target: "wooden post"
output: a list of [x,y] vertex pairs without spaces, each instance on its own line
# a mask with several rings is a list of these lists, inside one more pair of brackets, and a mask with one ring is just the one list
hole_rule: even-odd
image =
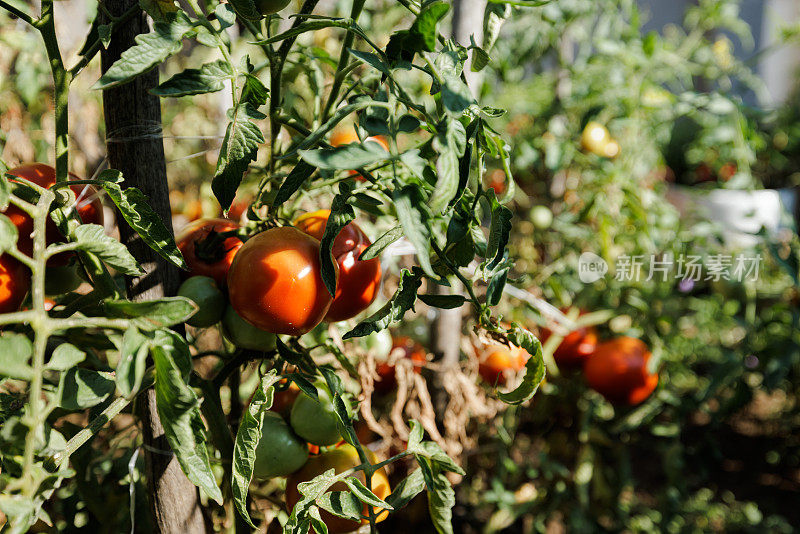
[[[103,91],[103,96],[107,141],[107,150],[110,167],[122,171],[126,185],[138,187],[147,197],[151,206],[171,230],[171,216],[164,150],[161,135],[161,113],[159,99],[147,91],[158,84],[158,71],[154,70],[129,83]],[[152,389],[142,394],[137,407],[142,425],[147,483],[155,530],[163,534],[205,533],[206,528],[196,488],[183,473],[167,442],[156,407],[155,393]],[[179,270],[161,258],[120,218],[119,225],[121,240],[140,263],[144,271],[144,276],[127,278],[128,295],[133,300],[146,300],[176,293],[179,283]],[[149,32],[146,15],[142,12],[117,29],[113,35],[108,49],[100,52],[103,73],[133,44],[136,35]],[[133,6],[138,4],[138,0],[105,0],[104,7],[112,16],[120,16]]]

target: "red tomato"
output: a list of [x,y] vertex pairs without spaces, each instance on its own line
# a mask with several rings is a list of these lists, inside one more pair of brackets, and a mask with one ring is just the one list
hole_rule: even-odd
[[496,384],[501,385],[505,384],[506,378],[506,371],[519,372],[524,368],[527,361],[531,356],[526,350],[516,346],[510,347],[506,345],[498,344],[490,344],[478,350],[479,364],[479,373],[483,380],[492,385]]
[[[288,388],[281,391],[274,391],[273,403],[270,409],[271,410],[279,413],[288,419],[291,408],[301,391],[295,382],[291,382]],[[286,379],[283,379],[279,382],[285,383]]]
[[[325,318],[326,321],[333,322],[349,319],[364,311],[374,300],[378,293],[382,272],[379,258],[365,261],[358,260],[359,255],[372,243],[356,224],[351,222],[343,228],[334,240],[331,251],[339,267],[339,277],[335,297]],[[295,227],[320,241],[323,237],[330,210],[319,210],[303,215],[295,221]]]
[[332,299],[322,280],[319,241],[293,227],[281,227],[269,229],[254,236],[244,244],[236,255],[228,273],[229,298],[232,306],[241,317],[260,329],[277,334],[302,335],[320,323],[329,309]]
[[506,181],[505,172],[501,169],[494,169],[489,176],[488,188],[494,190],[496,195],[498,197],[504,194],[506,190]]
[[17,260],[7,254],[0,255],[0,313],[10,313],[18,310],[21,304],[30,288],[31,282],[31,275],[29,269]]
[[[336,130],[331,134],[330,141],[331,146],[336,147],[354,143],[359,143],[361,142],[354,127],[349,128],[341,128]],[[370,136],[365,139],[363,143],[372,142],[379,143],[387,152],[390,150],[387,142],[383,136]],[[356,176],[357,181],[366,181],[355,169],[348,172],[352,176]]]
[[200,219],[188,226],[177,239],[177,245],[184,257],[189,269],[187,276],[207,276],[213,278],[221,288],[226,284],[228,272],[235,256],[244,243],[236,236],[228,237],[221,241],[214,238],[216,234],[238,229],[239,225],[232,221],[224,219]]
[[647,371],[647,365],[651,355],[646,345],[638,339],[629,337],[619,337],[599,344],[593,355],[587,359],[584,365],[584,372],[588,385],[612,402],[621,404],[636,405],[645,400],[654,390],[658,383],[658,375]]
[[[102,204],[97,194],[97,189],[90,185],[76,185],[70,186],[76,198],[76,209],[83,223],[103,225],[104,218]],[[4,214],[10,218],[17,228],[19,236],[17,244],[18,249],[25,254],[31,255],[33,246],[32,236],[33,230],[33,220],[27,213],[15,206],[9,205]],[[44,164],[36,163],[22,165],[8,171],[9,174],[25,179],[47,189],[56,183],[56,173],[54,168]],[[63,237],[52,220],[48,218],[46,226],[46,240],[48,245],[63,241]],[[69,259],[69,254],[60,254],[51,258],[48,264],[57,266],[66,264]],[[70,179],[80,180],[77,176],[70,172]]]
[[[598,338],[596,330],[591,327],[583,327],[567,334],[555,351],[553,355],[557,365],[560,367],[571,368],[580,367],[583,363],[594,351],[598,342]],[[540,340],[544,344],[553,333],[548,329],[543,328],[541,332]],[[584,315],[587,312],[581,311],[580,315]]]
[[[394,352],[398,350],[402,351],[402,357],[412,360],[414,373],[420,374],[427,361],[426,350],[422,345],[408,337],[403,336],[394,338],[390,356],[393,356]],[[376,371],[379,377],[374,383],[375,392],[385,394],[396,389],[397,385],[395,366],[387,362],[382,362],[377,365]]]

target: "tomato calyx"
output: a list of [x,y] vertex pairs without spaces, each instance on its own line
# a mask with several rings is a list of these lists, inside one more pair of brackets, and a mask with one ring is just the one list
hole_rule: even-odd
[[194,251],[197,258],[202,261],[209,264],[213,264],[222,260],[234,247],[225,247],[224,244],[227,239],[231,237],[239,237],[239,230],[229,230],[221,232],[211,229],[206,236],[194,241]]

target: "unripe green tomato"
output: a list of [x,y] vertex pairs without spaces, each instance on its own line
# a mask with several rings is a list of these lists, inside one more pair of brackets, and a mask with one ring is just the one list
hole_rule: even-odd
[[549,208],[545,206],[536,206],[530,210],[530,218],[535,227],[541,229],[545,229],[549,228],[553,220],[553,215]]
[[256,7],[261,14],[265,16],[271,14],[276,13],[282,10],[288,6],[291,0],[254,0]]
[[46,269],[45,280],[45,293],[48,295],[59,295],[71,292],[77,289],[83,281],[78,272],[78,267],[74,265],[54,266],[47,265]]
[[393,342],[391,334],[388,329],[370,334],[364,338],[367,350],[372,352],[377,361],[385,361],[388,357],[392,349]]
[[321,446],[333,445],[342,439],[337,424],[337,419],[332,402],[332,398],[326,387],[318,384],[317,388],[319,402],[301,392],[293,404],[290,416],[290,424],[295,433],[310,443]]
[[260,329],[248,323],[234,310],[232,306],[228,305],[222,318],[223,333],[228,340],[239,348],[267,352],[275,349],[276,345],[276,335]]
[[195,327],[208,327],[213,325],[220,321],[225,305],[225,299],[223,295],[212,278],[205,276],[194,276],[189,278],[180,285],[178,292],[178,296],[186,297],[194,302],[199,308],[196,314],[191,317],[186,323]]
[[281,476],[286,476],[302,468],[308,457],[308,447],[306,442],[298,438],[286,422],[277,412],[267,411],[264,415],[261,436],[256,447],[253,469],[253,477],[263,479]]

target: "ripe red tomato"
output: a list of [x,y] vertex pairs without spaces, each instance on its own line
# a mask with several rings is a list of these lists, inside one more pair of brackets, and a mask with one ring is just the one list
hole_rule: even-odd
[[[316,456],[310,456],[303,468],[288,477],[286,485],[286,506],[290,513],[301,497],[298,487],[300,483],[309,481],[328,470],[333,469],[338,474],[361,464],[357,450],[349,444],[345,444],[324,452]],[[338,517],[320,508],[321,517],[331,534],[335,534],[352,532],[369,521],[363,520],[359,522]],[[371,490],[379,499],[385,499],[392,491],[385,471],[382,467],[371,476]],[[376,522],[382,521],[388,516],[388,512],[377,507],[373,507],[374,512],[379,513],[376,518]],[[345,483],[340,481],[331,486],[331,491],[349,491]],[[359,471],[354,474],[364,484],[366,479],[364,471]],[[377,462],[375,455],[367,449],[367,456],[372,464]],[[366,515],[370,512],[365,504],[362,514]]]
[[[102,204],[97,194],[97,189],[90,185],[76,185],[70,186],[76,198],[75,208],[83,223],[103,225],[104,218]],[[17,228],[19,236],[17,244],[18,249],[25,254],[31,255],[33,246],[32,234],[33,230],[33,220],[28,214],[16,206],[9,205],[4,214],[10,218]],[[47,189],[56,183],[56,173],[54,168],[44,164],[32,163],[19,166],[8,171],[8,174],[25,179]],[[52,220],[48,219],[46,225],[46,240],[48,245],[63,241],[63,237]],[[69,254],[60,254],[51,258],[47,265],[65,265],[69,259]],[[70,172],[70,178],[76,180],[81,179]]]
[[281,227],[266,230],[249,239],[241,248],[235,257],[228,273],[229,298],[232,306],[241,317],[256,327],[269,332],[296,336],[304,334],[320,323],[329,309],[332,299],[322,279],[319,241],[293,227]]
[[[580,367],[583,363],[594,351],[598,342],[598,338],[596,330],[591,327],[583,327],[567,334],[559,345],[555,350],[553,355],[556,363],[559,367],[570,368]],[[543,328],[541,332],[540,340],[544,344],[553,333],[548,329]],[[581,311],[581,316],[587,312]]]
[[658,374],[647,371],[647,365],[651,355],[646,345],[639,339],[628,337],[619,337],[599,344],[593,355],[587,359],[584,365],[584,373],[588,384],[611,402],[632,405],[638,404],[645,400],[654,390],[658,383]]
[[[331,134],[330,141],[331,146],[336,147],[354,143],[359,143],[361,142],[354,127],[342,128],[336,130]],[[388,144],[384,137],[380,136],[370,136],[365,139],[363,143],[372,142],[376,143],[381,146],[388,152],[390,149]],[[366,181],[356,170],[350,170],[349,173],[352,176],[356,176],[356,180],[361,181]]]
[[[378,293],[382,272],[379,258],[365,261],[358,260],[359,256],[372,242],[356,224],[351,222],[343,228],[334,240],[331,251],[339,267],[339,278],[334,299],[325,317],[325,321],[334,322],[350,319],[365,310],[374,300]],[[295,227],[319,240],[323,237],[330,210],[319,210],[303,215],[295,221]]]
[[506,371],[510,371],[515,373],[520,371],[524,368],[527,361],[531,356],[526,350],[516,346],[510,347],[506,345],[498,344],[489,344],[478,349],[479,365],[479,373],[483,380],[490,384],[504,385],[506,381]]
[[18,310],[30,288],[31,282],[31,275],[29,269],[17,260],[7,254],[0,255],[0,313],[10,313]]
[[177,239],[177,245],[184,257],[189,269],[187,276],[207,276],[213,278],[220,287],[224,287],[227,281],[227,275],[234,258],[243,244],[237,236],[230,236],[221,241],[217,234],[238,229],[239,225],[232,221],[224,219],[200,219],[189,225],[181,233]]
[[[426,351],[422,345],[408,337],[402,336],[393,338],[393,342],[390,357],[394,356],[395,351],[402,351],[401,357],[409,359],[413,362],[413,372],[419,374],[427,362]],[[396,389],[397,385],[395,366],[386,361],[378,363],[376,370],[379,377],[374,383],[374,388],[377,393],[385,394]]]

